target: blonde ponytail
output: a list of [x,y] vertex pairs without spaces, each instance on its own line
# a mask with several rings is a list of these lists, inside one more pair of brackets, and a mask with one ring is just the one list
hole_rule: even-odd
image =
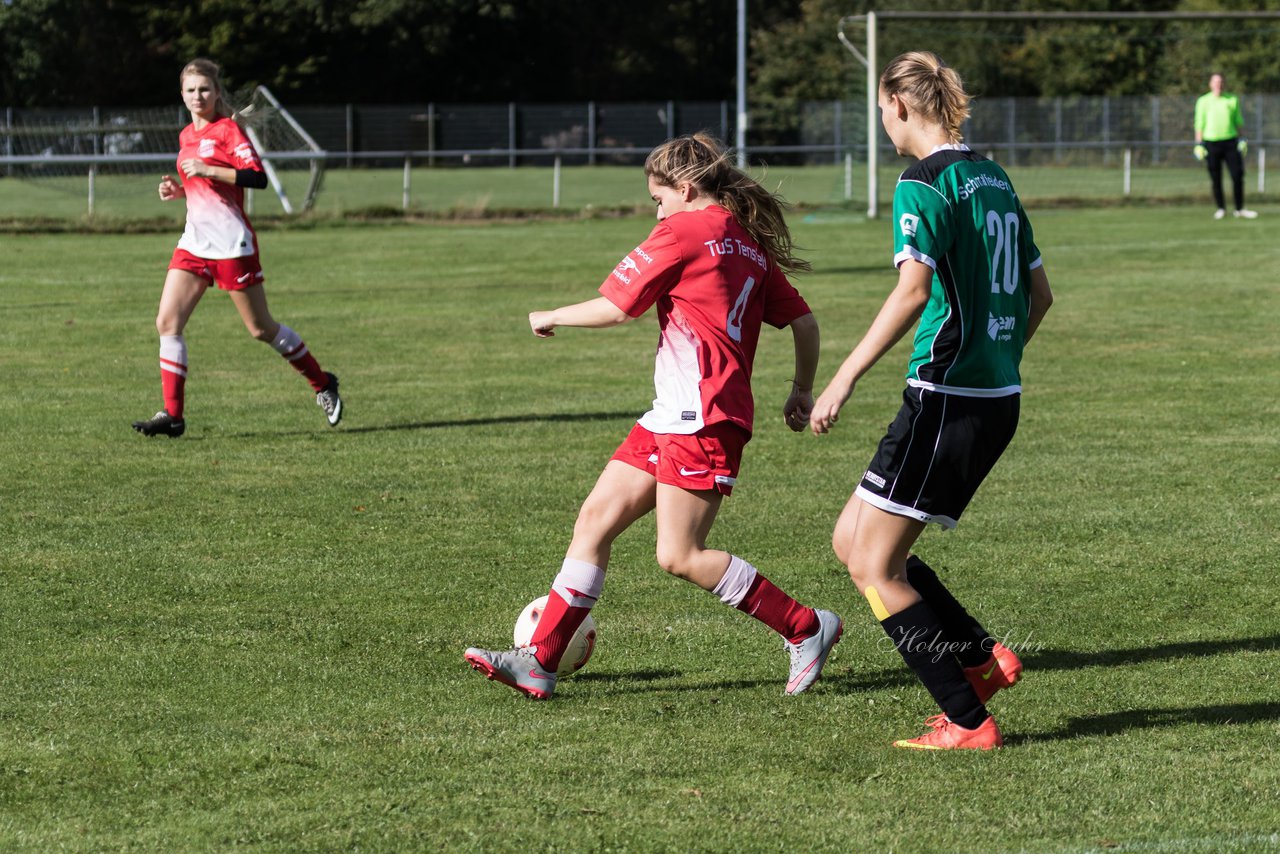
[[970,114],[968,97],[959,74],[931,52],[917,51],[903,54],[891,61],[880,78],[880,86],[886,95],[896,95],[917,110],[924,118],[941,126],[950,140],[957,143],[963,140],[962,126]]

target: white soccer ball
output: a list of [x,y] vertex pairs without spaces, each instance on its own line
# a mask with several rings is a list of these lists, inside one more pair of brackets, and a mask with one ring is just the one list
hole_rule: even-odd
[[[593,653],[597,634],[596,625],[592,616],[588,614],[571,639],[561,659],[557,672],[558,677],[566,677],[577,671],[587,663]],[[531,642],[536,626],[548,603],[548,596],[545,595],[529,603],[520,614],[515,624],[513,638],[516,647],[526,646]]]

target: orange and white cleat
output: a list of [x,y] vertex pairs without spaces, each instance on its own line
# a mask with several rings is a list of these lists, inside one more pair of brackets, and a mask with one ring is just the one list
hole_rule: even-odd
[[906,739],[893,742],[893,746],[907,749],[926,750],[975,749],[986,750],[1003,747],[1002,735],[993,717],[988,717],[981,725],[974,729],[967,729],[952,721],[943,714],[927,718],[925,722],[932,730],[914,739]]
[[1020,677],[1023,667],[1021,662],[1014,652],[997,641],[993,647],[991,659],[986,663],[976,667],[964,668],[965,675],[982,703],[986,704],[997,691],[1010,687],[1016,683]]

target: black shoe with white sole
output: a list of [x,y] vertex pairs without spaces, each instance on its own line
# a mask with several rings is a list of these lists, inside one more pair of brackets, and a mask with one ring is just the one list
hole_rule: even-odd
[[338,392],[339,382],[337,375],[326,372],[328,383],[323,390],[316,394],[316,403],[324,410],[330,426],[336,426],[342,418],[343,404]]
[[153,418],[133,422],[132,428],[148,437],[159,435],[166,435],[172,438],[181,437],[185,431],[185,420],[171,416],[167,411],[162,409]]

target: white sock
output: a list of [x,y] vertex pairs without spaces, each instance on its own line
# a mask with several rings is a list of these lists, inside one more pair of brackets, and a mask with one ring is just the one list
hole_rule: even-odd
[[187,375],[188,358],[185,340],[181,334],[176,336],[160,336],[159,356],[161,369],[166,370],[184,377]]
[[290,328],[281,324],[278,332],[270,345],[285,358],[291,362],[307,354],[307,347],[298,334]]
[[571,607],[590,608],[594,606],[602,592],[605,574],[603,570],[591,564],[570,558],[565,558],[560,571],[552,582],[551,589]]
[[742,602],[755,580],[758,573],[755,567],[739,557],[731,555],[731,559],[729,565],[721,579],[711,592],[718,596],[726,604],[736,608]]

